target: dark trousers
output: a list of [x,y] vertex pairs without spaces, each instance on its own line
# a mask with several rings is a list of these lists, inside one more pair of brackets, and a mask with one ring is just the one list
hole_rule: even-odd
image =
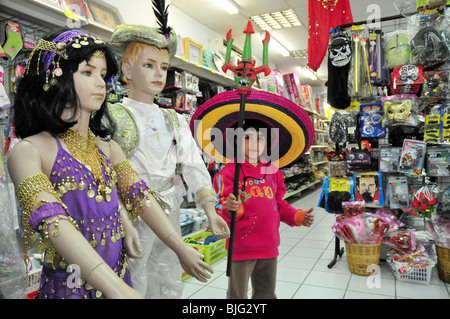
[[252,290],[252,299],[276,299],[275,289],[276,285],[277,263],[277,257],[273,258],[267,259],[257,259],[237,261],[232,261],[232,266],[231,275],[228,280],[227,299],[248,299],[248,287],[249,281],[251,278]]

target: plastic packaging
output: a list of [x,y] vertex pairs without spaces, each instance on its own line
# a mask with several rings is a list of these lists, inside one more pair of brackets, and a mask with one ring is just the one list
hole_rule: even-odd
[[411,126],[418,126],[418,108],[417,96],[412,94],[400,94],[398,95],[394,95],[382,97],[381,100],[383,105],[383,109],[385,116],[385,122],[384,122],[386,126],[404,125]]

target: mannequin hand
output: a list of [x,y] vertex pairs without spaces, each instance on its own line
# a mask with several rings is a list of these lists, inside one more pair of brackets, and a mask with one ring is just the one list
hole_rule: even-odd
[[212,273],[214,272],[211,266],[203,261],[203,255],[196,250],[192,247],[186,244],[185,243],[185,248],[178,253],[178,257],[180,261],[182,267],[186,272],[188,274],[194,277],[198,280],[202,282],[207,282],[207,279],[211,278],[211,277],[206,270]]
[[214,214],[208,215],[210,229],[215,236],[220,239],[225,239],[230,237],[230,231],[228,226],[225,220],[220,216],[216,213],[214,211]]
[[142,246],[138,232],[135,227],[130,224],[126,228],[124,227],[126,234],[124,238],[123,239],[123,244],[130,258],[142,258],[144,255],[142,248]]

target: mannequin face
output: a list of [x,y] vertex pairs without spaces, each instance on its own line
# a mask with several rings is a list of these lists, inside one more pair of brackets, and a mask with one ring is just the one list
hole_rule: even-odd
[[243,145],[242,143],[243,150],[242,150],[245,156],[245,160],[251,163],[258,163],[261,155],[266,145],[266,139],[263,133],[259,132],[252,128],[249,128],[244,132],[243,137]]
[[107,68],[106,60],[102,58],[92,58],[88,61],[81,62],[78,69],[73,75],[74,85],[80,104],[79,106],[82,111],[91,112],[99,110],[106,96],[106,85],[104,77],[106,76]]
[[164,49],[160,49],[150,45],[145,45],[143,49],[134,60],[122,65],[122,70],[129,82],[130,88],[129,98],[146,103],[153,103],[154,95],[161,92],[164,88],[166,82],[169,63],[169,56],[168,51]]

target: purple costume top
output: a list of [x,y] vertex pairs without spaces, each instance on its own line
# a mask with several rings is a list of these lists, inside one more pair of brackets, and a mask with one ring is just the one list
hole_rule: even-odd
[[[122,245],[123,230],[119,210],[117,189],[102,166],[102,172],[106,183],[111,187],[110,200],[96,201],[92,193],[97,194],[98,186],[91,171],[89,170],[62,147],[60,140],[56,138],[58,145],[58,152],[51,172],[50,181],[66,206],[71,217],[76,223],[80,232],[114,272],[131,287],[131,281],[127,261],[128,257]],[[81,274],[81,280],[77,282],[75,278],[80,277],[68,268],[68,263],[58,255],[58,263],[44,263],[39,291],[38,298],[70,298],[74,299],[85,298],[102,298],[102,293],[96,290],[83,279],[83,274]],[[45,216],[37,211],[30,216],[29,223],[35,225],[40,223]],[[99,150],[101,155],[110,163],[103,152]]]

